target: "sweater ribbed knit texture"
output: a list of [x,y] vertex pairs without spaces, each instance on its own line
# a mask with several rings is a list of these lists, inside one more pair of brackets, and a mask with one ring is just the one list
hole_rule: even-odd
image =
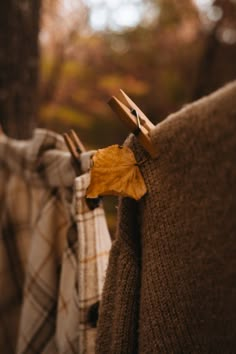
[[177,353],[226,354],[235,353],[236,343],[236,158],[236,83],[234,82],[209,96],[185,107],[156,126],[152,134],[152,139],[159,152],[158,158],[152,161],[133,136],[125,142],[134,151],[137,161],[147,160],[139,165],[149,192],[137,203],[127,198],[120,199],[117,235],[111,253],[100,312],[97,341],[97,354],[130,353],[159,353],[164,354]]

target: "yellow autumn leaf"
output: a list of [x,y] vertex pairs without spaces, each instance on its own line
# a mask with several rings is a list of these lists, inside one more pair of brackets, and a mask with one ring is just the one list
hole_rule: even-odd
[[105,195],[119,195],[133,198],[137,200],[141,198],[147,191],[145,183],[135,159],[133,152],[127,147],[121,147],[117,145],[113,145],[103,149],[99,149],[93,157],[93,166],[91,169],[91,181],[87,191],[87,198],[94,198]]

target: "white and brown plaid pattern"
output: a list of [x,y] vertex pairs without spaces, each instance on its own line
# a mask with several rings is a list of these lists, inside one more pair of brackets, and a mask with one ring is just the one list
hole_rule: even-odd
[[68,242],[68,248],[64,254],[60,287],[59,306],[57,321],[57,340],[61,349],[60,353],[84,353],[89,354],[95,352],[96,326],[96,319],[93,318],[93,309],[96,314],[98,303],[101,297],[108,260],[109,253],[111,246],[111,241],[106,222],[103,208],[100,206],[91,211],[86,202],[85,194],[90,181],[90,174],[87,173],[75,179],[75,193],[73,207],[73,212],[77,227],[77,231],[72,228],[69,233]]
[[67,234],[72,222],[64,205],[63,199],[59,190],[50,190],[45,190],[43,197],[43,202],[37,219],[32,228],[32,239],[29,252],[22,311],[21,316],[17,353],[58,353],[55,336],[58,296],[62,256],[66,246],[66,242]]
[[[35,261],[31,262],[34,246],[40,238],[43,244],[45,234],[49,237],[55,235],[56,229],[61,227],[62,220],[66,220],[67,224],[71,223],[69,215],[69,206],[66,211],[66,198],[72,195],[72,189],[67,187],[72,186],[76,174],[71,167],[71,158],[60,135],[40,129],[35,131],[33,138],[27,141],[16,141],[1,134],[0,139],[0,255],[0,353],[15,353],[20,316],[23,320],[21,314],[22,302],[24,301],[23,315],[28,296],[27,292],[30,286],[30,292],[35,293],[37,286],[40,287],[40,278],[42,274],[50,269],[52,275],[56,274],[55,280],[59,277],[58,269],[61,263],[61,254],[64,249],[62,244],[66,237],[66,226],[58,231],[58,235],[51,251],[49,251],[50,244],[45,252],[46,256],[42,256],[43,250],[39,247]],[[45,257],[42,269],[38,269],[39,275],[35,273],[35,268],[30,265],[41,261]],[[35,337],[38,347],[44,343],[40,330]],[[40,297],[37,309],[39,313],[45,304],[45,297]],[[49,253],[54,262],[50,267],[46,260]],[[42,293],[48,286],[43,283],[40,289]],[[44,331],[45,327],[42,322],[43,315],[37,325],[41,324]],[[25,338],[25,343],[33,341],[33,339]],[[23,296],[23,290],[25,283],[26,278],[25,296]],[[40,352],[40,350],[32,350],[27,352]],[[52,293],[57,302],[57,294]],[[60,221],[54,224],[53,218]],[[51,287],[48,296],[52,297]],[[39,278],[35,282],[31,278]],[[48,311],[47,305],[44,311]],[[42,229],[42,234],[38,236]],[[64,218],[59,216],[63,214]],[[51,321],[55,322],[55,318]]]
[[[76,216],[77,230],[71,214],[72,187],[75,176],[70,155],[67,151],[62,137],[54,133],[37,129],[32,140],[19,142],[4,136],[0,137],[0,265],[0,280],[1,286],[0,301],[0,353],[32,354],[39,353],[49,354],[64,353],[77,353],[81,347],[79,340],[81,331],[81,322],[80,297],[84,288],[100,274],[96,267],[86,274],[86,279],[81,277],[80,252],[80,237],[78,233],[83,226],[79,225]],[[91,353],[87,341],[82,352]],[[106,264],[106,256],[97,258]],[[101,207],[92,213],[99,213]],[[97,296],[96,301],[101,298]]]
[[31,236],[30,228],[29,211],[31,206],[30,195],[30,191],[27,187],[25,182],[19,177],[10,174],[6,167],[0,164],[0,246],[0,337],[0,353],[15,353],[15,348],[22,300],[23,296],[23,286],[25,275],[26,262]]
[[42,129],[36,129],[31,140],[21,141],[9,138],[2,134],[0,136],[0,160],[11,172],[24,178],[31,186],[38,187],[43,187],[60,188],[71,187],[76,176],[74,168],[74,163],[64,141],[63,137],[53,132]]

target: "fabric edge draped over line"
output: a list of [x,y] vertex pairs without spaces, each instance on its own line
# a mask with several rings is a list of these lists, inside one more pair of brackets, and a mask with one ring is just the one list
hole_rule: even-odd
[[[14,353],[17,339],[17,353],[69,353],[75,351],[93,352],[96,330],[88,322],[88,311],[91,305],[96,304],[100,299],[111,242],[102,206],[90,211],[85,202],[85,193],[90,177],[86,174],[76,178],[70,153],[66,149],[63,138],[58,134],[40,129],[36,129],[33,138],[27,141],[16,141],[1,134],[0,139],[0,177],[2,182],[0,188],[1,209],[0,242],[0,260],[1,286],[4,290],[0,297],[0,347],[4,352]],[[89,249],[83,245],[89,241]],[[82,288],[82,281],[86,284]],[[72,189],[74,183],[74,194]],[[89,231],[90,237],[87,241]]]

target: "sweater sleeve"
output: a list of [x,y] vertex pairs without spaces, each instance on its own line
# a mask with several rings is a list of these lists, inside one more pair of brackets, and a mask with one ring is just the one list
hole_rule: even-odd
[[97,354],[137,353],[138,323],[139,302],[140,280],[140,259],[139,230],[137,213],[138,213],[136,202],[128,198],[121,198],[119,208],[117,231],[117,235],[111,250],[108,269],[105,283],[99,317],[96,351]]

